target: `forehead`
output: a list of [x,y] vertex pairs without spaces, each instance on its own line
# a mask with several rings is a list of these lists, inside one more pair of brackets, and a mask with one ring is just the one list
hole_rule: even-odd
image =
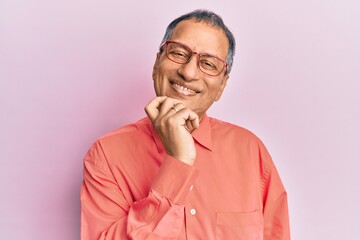
[[209,24],[205,22],[197,22],[194,20],[185,20],[179,23],[178,23],[173,32],[170,40],[179,42],[188,46],[194,51],[201,53],[206,53],[211,54],[217,56],[222,59],[226,59],[228,48],[228,41],[226,36],[223,30]]

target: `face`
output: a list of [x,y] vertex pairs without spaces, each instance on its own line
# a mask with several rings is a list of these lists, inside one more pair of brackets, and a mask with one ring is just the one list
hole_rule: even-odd
[[[217,76],[211,76],[207,75],[200,70],[197,64],[198,56],[196,53],[189,62],[185,64],[179,64],[170,60],[166,57],[165,51],[158,53],[156,59],[153,70],[153,78],[155,91],[157,96],[166,96],[181,100],[189,108],[198,114],[201,119],[207,110],[215,101],[219,100],[224,89],[228,78],[225,69]],[[178,42],[191,48],[194,52],[211,54],[223,60],[226,60],[228,49],[228,41],[225,33],[221,30],[203,22],[196,22],[193,20],[186,20],[179,23],[174,30],[170,41]]]

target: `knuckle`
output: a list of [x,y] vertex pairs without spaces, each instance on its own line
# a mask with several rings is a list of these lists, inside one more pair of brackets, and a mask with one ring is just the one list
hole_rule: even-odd
[[182,109],[183,113],[185,113],[189,115],[191,110],[188,108],[186,107]]
[[148,105],[144,107],[144,111],[147,113],[149,113],[149,106]]
[[170,119],[169,117],[167,121],[168,123],[168,124],[172,126],[176,124],[176,118],[174,117],[170,117]]
[[161,121],[154,121],[154,123],[153,124],[155,129],[162,129],[163,127],[163,123],[162,125]]
[[157,120],[157,124],[158,128],[161,128],[162,129],[166,127],[166,119],[164,118],[159,119]]
[[185,104],[181,103],[177,103],[179,104],[176,104],[176,107],[180,109],[185,109],[186,108]]

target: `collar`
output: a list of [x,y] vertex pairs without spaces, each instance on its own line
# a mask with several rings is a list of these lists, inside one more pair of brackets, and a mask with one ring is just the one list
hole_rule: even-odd
[[[192,136],[197,143],[198,143],[209,150],[212,151],[213,146],[211,130],[211,126],[209,117],[205,113],[200,123],[200,125],[199,129],[195,129],[192,133]],[[156,144],[159,153],[165,152],[165,149],[162,143],[160,138],[157,133],[150,119],[147,119],[149,128]]]

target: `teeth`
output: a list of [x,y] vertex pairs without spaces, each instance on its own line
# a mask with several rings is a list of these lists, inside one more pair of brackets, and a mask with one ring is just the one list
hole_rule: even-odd
[[191,89],[185,88],[187,87],[181,86],[179,85],[174,83],[173,85],[183,90],[187,91],[191,93],[195,93],[195,91]]

